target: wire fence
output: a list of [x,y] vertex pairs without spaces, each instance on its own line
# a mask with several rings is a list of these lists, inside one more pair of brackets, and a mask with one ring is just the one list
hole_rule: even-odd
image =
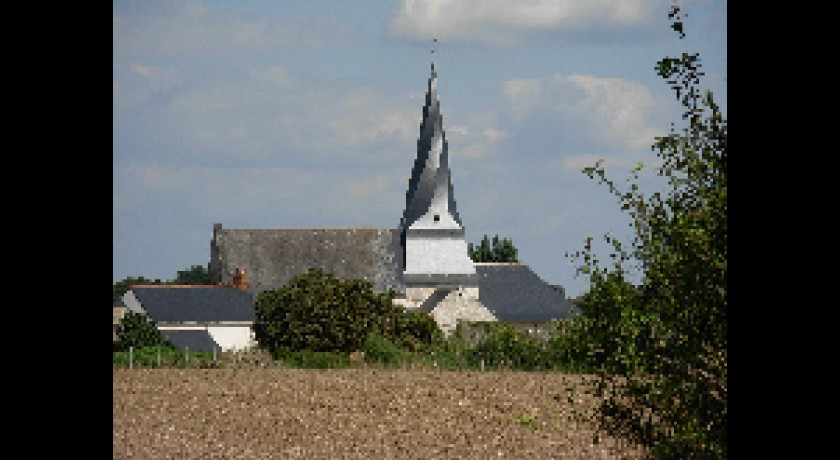
[[130,346],[128,351],[113,352],[113,367],[133,369],[138,368],[160,368],[164,367],[187,368],[207,368],[220,367],[224,364],[245,361],[246,355],[214,348],[211,352],[201,351],[191,351],[188,347],[177,349],[159,346],[138,348]]
[[203,369],[224,368],[279,368],[318,369],[385,369],[494,372],[503,371],[558,371],[579,373],[583,371],[565,366],[534,366],[511,356],[502,357],[498,356],[478,357],[459,352],[403,353],[396,357],[368,356],[360,352],[350,354],[306,351],[290,352],[273,357],[265,350],[255,349],[232,351],[195,352],[188,349],[174,349],[162,347],[147,347],[138,349],[131,346],[128,351],[114,353],[113,368],[118,369],[183,368]]

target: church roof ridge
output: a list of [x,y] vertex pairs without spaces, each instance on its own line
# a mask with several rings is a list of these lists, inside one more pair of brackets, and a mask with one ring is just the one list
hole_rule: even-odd
[[522,265],[526,265],[525,263],[519,262],[474,262],[474,265],[479,266],[507,266]]
[[260,231],[274,231],[297,230],[314,230],[318,231],[325,230],[394,230],[394,227],[380,226],[347,226],[345,227],[287,227],[265,228],[224,228],[225,231],[230,230]]

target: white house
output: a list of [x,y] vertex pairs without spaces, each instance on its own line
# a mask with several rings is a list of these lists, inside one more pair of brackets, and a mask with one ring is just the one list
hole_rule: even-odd
[[232,350],[249,348],[255,345],[252,327],[255,317],[254,296],[246,291],[243,272],[234,285],[133,285],[122,297],[123,304],[131,311],[145,316],[155,322],[162,335],[179,348],[188,348],[192,351]]

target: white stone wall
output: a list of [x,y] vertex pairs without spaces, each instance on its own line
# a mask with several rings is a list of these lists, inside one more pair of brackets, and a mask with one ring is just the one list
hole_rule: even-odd
[[437,323],[444,333],[448,335],[457,325],[459,320],[464,321],[497,321],[497,319],[478,299],[478,287],[467,287],[458,289],[453,291],[448,295],[433,309],[431,313]]
[[223,351],[238,349],[239,350],[249,348],[257,344],[254,339],[253,331],[250,326],[208,326],[207,330],[210,336],[219,344]]
[[448,238],[444,237],[426,238],[416,238],[408,237],[406,243],[406,261],[405,274],[476,274],[472,260],[469,258],[467,244],[462,237]]
[[435,287],[406,287],[406,293],[405,304],[406,308],[417,308],[435,291]]

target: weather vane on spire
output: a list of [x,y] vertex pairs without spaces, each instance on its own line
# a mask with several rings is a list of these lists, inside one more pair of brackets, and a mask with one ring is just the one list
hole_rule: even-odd
[[433,38],[433,42],[431,50],[432,58],[431,66],[433,75],[436,75],[434,69],[434,59],[435,45],[437,41],[437,38]]

